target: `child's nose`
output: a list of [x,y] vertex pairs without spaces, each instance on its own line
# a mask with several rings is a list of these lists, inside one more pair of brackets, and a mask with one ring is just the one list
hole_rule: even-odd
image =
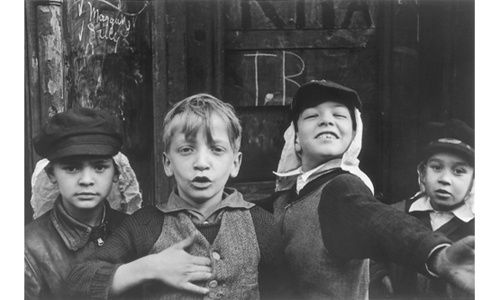
[[196,158],[194,165],[194,168],[197,170],[204,170],[208,169],[210,165],[209,162],[209,155],[208,151],[204,150],[200,150],[197,155]]
[[94,184],[94,180],[93,171],[89,168],[83,168],[81,172],[81,175],[79,180],[79,184],[84,185],[92,185]]
[[439,178],[439,182],[443,184],[449,184],[451,180],[451,175],[450,171],[446,170],[445,169],[442,173],[441,171],[441,176]]
[[334,124],[334,119],[331,115],[327,114],[323,114],[320,116],[319,125],[322,126],[333,126]]

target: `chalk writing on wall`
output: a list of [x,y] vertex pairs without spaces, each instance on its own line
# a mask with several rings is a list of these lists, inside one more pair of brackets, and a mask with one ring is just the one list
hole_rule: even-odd
[[129,43],[128,38],[132,29],[135,25],[138,16],[145,10],[150,3],[146,1],[140,9],[134,12],[129,12],[124,9],[125,5],[121,0],[111,2],[104,0],[78,0],[72,4],[77,6],[74,15],[75,19],[75,24],[74,29],[80,44],[85,50],[85,55],[116,53],[120,45],[127,46]]
[[[281,82],[282,88],[280,105],[287,105],[287,81],[299,87],[299,83],[293,79],[303,74],[306,66],[303,59],[298,55],[290,51],[281,51],[281,55],[272,53],[264,53],[257,51],[254,53],[244,54],[245,57],[253,58],[255,91],[255,106],[264,105],[276,105],[280,102],[276,98],[276,93],[263,91],[264,96],[264,100],[259,102],[259,96],[261,91],[259,91],[259,60],[266,59],[276,59],[281,60]],[[287,73],[287,60],[295,60],[294,64],[299,66],[298,70],[294,70],[295,73]]]

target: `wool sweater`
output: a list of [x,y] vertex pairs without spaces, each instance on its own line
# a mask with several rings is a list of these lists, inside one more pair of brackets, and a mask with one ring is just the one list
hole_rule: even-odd
[[[368,268],[364,259],[369,258],[400,263],[424,271],[428,256],[434,247],[451,241],[439,233],[434,233],[421,224],[418,220],[377,201],[363,182],[356,176],[339,169],[332,170],[309,183],[297,195],[294,188],[277,194],[274,200],[274,213],[281,227],[284,238],[286,259],[291,269],[297,293],[304,299],[360,299],[367,298]],[[326,276],[332,280],[322,280]]]
[[[117,268],[122,264],[127,263],[149,254],[160,237],[165,219],[165,213],[154,207],[144,207],[125,220],[122,226],[116,230],[114,234],[103,248],[90,258],[89,262],[75,266],[68,277],[68,282],[72,293],[76,295],[84,295],[97,299],[105,299],[109,297],[110,284]],[[260,254],[260,261],[258,266],[259,278],[259,287],[262,298],[273,298],[287,289],[283,274],[284,270],[283,266],[282,245],[280,241],[280,236],[271,214],[256,205],[249,209],[256,235]],[[221,225],[220,221],[212,223],[194,223],[198,231],[211,243],[216,239]],[[117,298],[136,298],[141,296],[140,286],[125,293]],[[229,213],[232,208],[227,208],[222,213]]]

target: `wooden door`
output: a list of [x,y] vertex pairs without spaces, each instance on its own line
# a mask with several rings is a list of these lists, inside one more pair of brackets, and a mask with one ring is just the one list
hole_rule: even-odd
[[244,130],[242,149],[244,156],[242,170],[237,181],[241,187],[247,185],[259,194],[271,192],[274,185],[274,176],[271,171],[276,170],[283,144],[282,134],[289,124],[288,107],[294,94],[300,85],[314,79],[326,79],[338,82],[358,91],[363,102],[363,112],[366,129],[362,165],[375,179],[381,162],[377,159],[379,151],[377,140],[368,138],[377,134],[379,121],[378,113],[377,83],[378,53],[376,35],[376,23],[378,8],[374,1],[226,1],[224,9],[224,98],[234,104],[240,113]]
[[362,165],[378,185],[381,172],[380,141],[377,137],[380,126],[380,118],[377,89],[379,78],[377,72],[380,64],[377,34],[377,22],[380,1],[295,0],[287,1],[272,1],[236,0],[232,1],[188,1],[186,33],[187,37],[187,79],[189,92],[210,91],[235,106],[241,118],[243,129],[242,149],[243,163],[239,176],[230,183],[247,195],[250,200],[270,195],[274,188],[274,176],[272,171],[276,169],[283,143],[282,134],[289,124],[288,107],[295,92],[300,85],[313,79],[327,79],[336,81],[357,90],[363,102],[363,118],[365,122],[365,138]]

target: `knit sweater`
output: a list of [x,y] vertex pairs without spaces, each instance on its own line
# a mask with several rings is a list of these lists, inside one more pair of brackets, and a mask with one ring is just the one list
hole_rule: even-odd
[[[155,207],[145,207],[125,220],[122,226],[116,230],[107,242],[106,246],[91,257],[89,262],[75,266],[68,277],[68,281],[72,294],[83,295],[97,299],[105,299],[109,297],[110,284],[117,268],[122,264],[130,262],[138,258],[148,255],[161,233],[165,214]],[[271,215],[257,205],[249,209],[255,229],[260,254],[259,273],[259,284],[262,298],[272,297],[281,291],[286,289],[281,281],[284,277],[280,275],[283,271],[282,246],[279,233]],[[211,244],[217,235],[221,224],[220,221],[216,223],[202,224],[195,223],[196,227]],[[139,288],[135,288],[123,295],[133,298],[137,297]]]

